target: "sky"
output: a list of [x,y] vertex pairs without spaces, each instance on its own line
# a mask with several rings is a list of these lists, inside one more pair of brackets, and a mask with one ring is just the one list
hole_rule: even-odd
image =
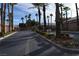
[[[21,19],[21,17],[24,17],[24,23],[26,20],[25,19],[25,15],[31,14],[31,17],[32,19],[36,19],[35,14],[38,13],[37,8],[33,8],[29,9],[31,7],[35,7],[30,3],[17,3],[14,7],[14,25],[17,25],[22,22]],[[46,17],[48,15],[49,16],[52,12],[53,16],[52,19],[52,23],[55,23],[55,4],[53,3],[49,3],[49,4],[46,8]],[[70,7],[70,11],[68,11],[68,17],[75,17],[76,16],[76,12],[75,7],[76,9],[75,4],[76,3],[63,3],[65,7],[66,6]],[[42,16],[41,21],[42,24],[43,22],[43,16]],[[41,8],[41,13],[43,14],[42,10]],[[50,22],[51,22],[50,18],[49,21]],[[79,4],[78,5],[79,7]],[[71,14],[72,14],[72,15],[71,16]],[[47,20],[47,19],[46,18],[46,20]]]

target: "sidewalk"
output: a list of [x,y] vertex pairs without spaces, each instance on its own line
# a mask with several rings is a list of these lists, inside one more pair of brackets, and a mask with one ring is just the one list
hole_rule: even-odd
[[0,40],[4,39],[16,33],[17,32],[13,32],[13,33],[7,35],[3,37],[0,37]]
[[79,31],[62,31],[60,32],[72,33],[79,33]]

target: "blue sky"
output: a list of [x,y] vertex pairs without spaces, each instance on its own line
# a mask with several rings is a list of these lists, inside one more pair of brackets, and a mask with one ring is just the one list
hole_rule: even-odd
[[23,4],[25,3],[21,4],[19,2],[16,6],[15,4],[14,11],[14,24],[18,24],[22,22],[21,19],[21,17],[24,17],[24,22],[25,20],[25,15],[32,14],[31,18],[34,19],[35,19],[35,14],[37,13],[37,9],[36,8],[34,9],[28,9],[31,7],[35,7],[31,4]]
[[[22,23],[21,18],[22,17],[26,17],[24,16],[30,14],[28,13],[32,14],[31,18],[34,19],[36,19],[35,14],[38,13],[37,8],[35,8],[31,9],[33,8],[29,9],[31,7],[35,7],[31,4],[25,3],[18,3],[18,4],[14,6],[14,24],[19,24],[21,21]],[[45,7],[47,8],[46,14],[50,15],[49,14],[51,13],[54,14],[54,10],[55,6],[51,4],[49,4],[53,6],[52,7],[50,6]],[[43,19],[42,21],[43,17],[42,16],[41,21],[41,23],[43,23]],[[42,14],[42,10],[41,8],[41,12]],[[51,10],[52,8],[52,12]],[[48,8],[49,7],[51,8]],[[50,12],[49,13],[49,11],[50,11]],[[53,19],[54,19],[54,18],[53,17]],[[24,21],[25,21],[25,20],[24,19]],[[54,21],[53,20],[53,22],[54,22]]]
[[[30,14],[28,13],[32,14],[31,18],[34,19],[36,19],[35,14],[38,13],[37,10],[37,8],[32,9],[28,9],[31,7],[35,7],[30,3],[16,3],[18,4],[14,6],[14,25],[17,25],[22,22],[21,19],[21,17],[26,17],[24,16]],[[55,4],[53,3],[49,3],[49,4],[46,8],[46,16],[51,14],[52,13],[53,14],[52,21],[54,24],[55,22]],[[75,7],[75,3],[64,3],[64,5],[70,7],[71,9],[69,12],[68,10],[68,17],[71,17],[71,10],[72,10],[72,17],[75,17],[76,15],[76,14],[75,10],[76,12]],[[42,15],[41,22],[42,24],[43,22],[43,17]],[[43,13],[42,10],[41,8],[41,13]],[[51,22],[50,19],[49,22]],[[25,19],[24,20],[25,22]]]

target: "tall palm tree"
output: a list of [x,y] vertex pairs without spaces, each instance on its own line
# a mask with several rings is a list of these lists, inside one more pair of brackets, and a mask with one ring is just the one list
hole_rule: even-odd
[[48,22],[48,28],[49,26],[49,16],[47,16]]
[[60,36],[61,32],[60,25],[60,19],[59,21],[60,17],[60,13],[59,8],[59,3],[55,3],[56,9],[56,38]]
[[3,30],[3,34],[5,34],[5,22],[6,10],[6,3],[3,3],[3,20],[2,18],[3,22],[3,28],[2,26]]
[[79,30],[79,23],[78,12],[78,7],[76,2],[75,4],[76,8],[76,12],[77,22],[77,30]]
[[52,18],[53,14],[52,13],[50,14],[51,18],[51,30],[52,28]]
[[40,6],[41,7],[42,7],[42,3],[32,3],[38,10],[39,22],[39,28],[40,28],[41,16]]
[[28,15],[28,20],[31,20],[31,14]]
[[62,4],[63,3],[59,4],[59,6],[61,10],[61,19],[60,17],[61,23],[61,29],[63,29],[63,21],[62,17],[63,13],[63,9],[64,5]]
[[21,17],[22,23],[24,23],[24,19],[25,18]]
[[1,30],[3,36],[3,3],[1,3]]
[[43,13],[44,25],[44,31],[46,31],[46,8],[44,3],[43,6]]
[[65,13],[63,13],[63,17],[65,20]]
[[11,28],[10,22],[11,24],[10,19],[10,3],[6,4],[8,5],[8,18],[9,22],[8,20],[9,24],[9,33],[11,31],[10,26]]
[[26,23],[27,21],[27,15],[25,15]]
[[66,30],[68,30],[68,21],[67,23],[68,17],[68,11],[71,9],[69,7],[65,7],[63,8],[66,14]]
[[13,23],[14,11],[14,5],[18,4],[16,3],[10,3],[11,7],[12,7],[11,10],[11,26],[12,30],[10,31],[13,31]]
[[36,19],[38,23],[38,14],[37,13],[35,14],[36,18]]

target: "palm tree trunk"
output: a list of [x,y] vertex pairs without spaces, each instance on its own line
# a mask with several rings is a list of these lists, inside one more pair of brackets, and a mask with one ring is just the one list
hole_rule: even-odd
[[52,15],[51,17],[51,31],[52,29]]
[[10,31],[13,31],[13,10],[14,12],[13,8],[14,10],[14,5],[12,3],[12,10],[11,8],[12,12],[12,13],[11,17],[12,16],[11,21],[11,25],[12,29],[11,27],[12,30]]
[[1,3],[1,30],[3,36],[3,3]]
[[10,7],[8,2],[8,14],[9,26],[9,33],[10,31]]
[[40,27],[40,26],[41,14],[39,6],[38,5],[38,10],[39,22],[39,29]]
[[76,13],[77,17],[76,15],[77,19],[77,30],[79,30],[79,24],[78,13],[78,8],[77,3],[75,3],[76,9]]
[[67,22],[68,18],[67,15],[68,15],[66,10],[66,30],[68,30],[68,20]]
[[48,20],[48,28],[49,26],[49,18]]
[[61,32],[60,25],[60,16],[59,7],[59,3],[55,3],[56,7],[56,38],[60,36]]
[[5,18],[6,14],[5,16],[6,12],[6,3],[4,3],[3,6],[3,34],[5,34]]
[[27,16],[26,18],[26,24],[27,22]]
[[61,8],[61,28],[63,31],[63,24],[62,13],[63,15],[62,10],[62,6]]
[[36,16],[37,23],[38,21],[39,23],[38,19],[38,16]]
[[44,31],[46,31],[46,15],[45,11],[46,13],[45,3],[43,6],[43,13],[44,25]]

